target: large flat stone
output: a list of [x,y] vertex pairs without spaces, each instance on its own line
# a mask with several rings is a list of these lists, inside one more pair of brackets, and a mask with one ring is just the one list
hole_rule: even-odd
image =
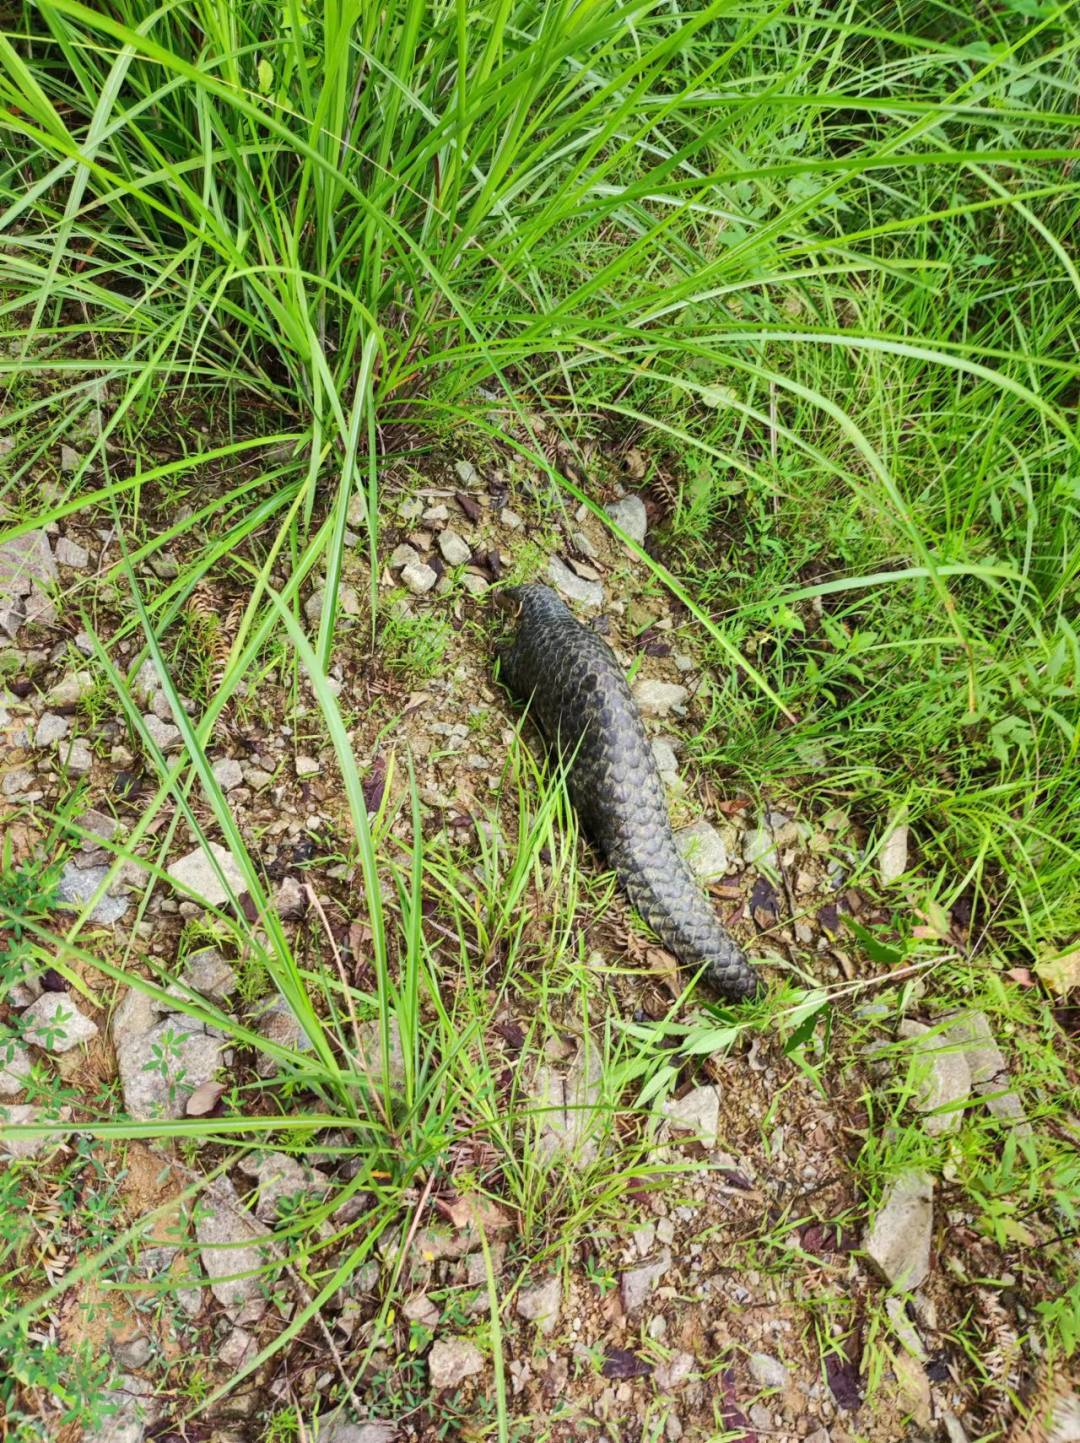
[[897,1177],[886,1192],[882,1205],[872,1223],[865,1229],[862,1245],[870,1262],[889,1284],[910,1291],[920,1286],[929,1273],[933,1218],[933,1178],[922,1170],[911,1170]]
[[213,1078],[222,1064],[224,1041],[207,1033],[202,1023],[185,1014],[170,1014],[148,1031],[128,1033],[117,1054],[126,1112],[137,1121],[184,1117],[187,1100],[195,1089]]
[[171,865],[167,870],[169,876],[185,894],[211,907],[220,906],[232,900],[229,892],[238,897],[246,888],[246,882],[238,864],[230,851],[217,842],[210,842],[204,847],[198,847]]
[[212,1292],[234,1323],[247,1326],[257,1321],[265,1311],[268,1302],[263,1295],[267,1277],[265,1266],[271,1255],[262,1243],[269,1236],[269,1230],[245,1213],[232,1182],[221,1176],[201,1196],[197,1205],[195,1230],[203,1264]]
[[45,992],[22,1013],[21,1020],[25,1039],[34,1045],[53,1054],[62,1054],[88,1042],[97,1036],[99,1030],[96,1024],[82,1013],[66,993]]
[[966,1056],[946,1032],[932,1032],[930,1028],[913,1020],[903,1020],[898,1030],[899,1036],[913,1043],[911,1065],[917,1090],[914,1106],[927,1117],[925,1123],[928,1134],[937,1136],[954,1131],[960,1126],[963,1115],[962,1103],[969,1097],[971,1089],[971,1074]]
[[677,848],[695,875],[707,881],[727,875],[729,863],[726,847],[718,831],[708,821],[700,820],[675,832],[674,837]]

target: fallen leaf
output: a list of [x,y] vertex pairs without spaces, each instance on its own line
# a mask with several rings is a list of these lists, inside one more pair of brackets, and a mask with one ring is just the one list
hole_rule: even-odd
[[208,1116],[214,1110],[227,1087],[227,1083],[210,1080],[202,1084],[193,1091],[187,1100],[186,1107],[186,1115],[194,1117]]
[[623,1380],[646,1376],[652,1373],[653,1365],[631,1351],[618,1348],[611,1348],[601,1368],[602,1375],[608,1379]]
[[825,1360],[825,1369],[828,1382],[837,1406],[843,1410],[852,1411],[858,1410],[861,1405],[857,1368],[852,1361],[840,1354],[830,1353]]
[[481,1227],[487,1235],[512,1229],[514,1225],[513,1219],[490,1199],[478,1193],[467,1193],[455,1201],[443,1204],[447,1215],[457,1228],[464,1228],[472,1224]]
[[524,1045],[525,1037],[523,1029],[516,1023],[496,1024],[492,1029],[505,1042],[510,1050],[519,1052]]
[[578,561],[572,558],[567,558],[567,564],[580,579],[596,582],[602,581],[601,573],[594,567],[584,562]]
[[1080,987],[1080,947],[1065,954],[1040,961],[1036,963],[1033,970],[1053,992],[1060,996],[1064,996],[1073,989]]
[[477,523],[481,516],[481,508],[478,502],[472,497],[459,491],[455,496],[455,500],[470,522]]
[[1006,975],[1023,987],[1031,987],[1036,985],[1034,976],[1029,968],[1014,968],[1008,970]]

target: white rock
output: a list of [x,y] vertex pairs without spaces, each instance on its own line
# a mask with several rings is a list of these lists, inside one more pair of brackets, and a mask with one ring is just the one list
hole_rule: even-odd
[[464,1338],[439,1339],[434,1343],[428,1356],[429,1384],[433,1390],[455,1387],[468,1377],[481,1373],[484,1368],[484,1358],[476,1346]]
[[129,1037],[118,1051],[117,1059],[126,1110],[136,1120],[177,1119],[184,1116],[187,1100],[198,1087],[214,1078],[222,1064],[225,1044],[222,1038],[209,1036],[201,1022],[185,1014],[174,1013],[168,1015],[147,1032]]
[[660,1391],[666,1393],[674,1392],[688,1380],[697,1367],[696,1360],[692,1354],[684,1350],[674,1352],[671,1357],[658,1364],[653,1375],[653,1380]]
[[432,589],[438,579],[437,574],[432,568],[421,562],[407,564],[401,571],[401,580],[410,591],[417,595],[423,595]]
[[643,500],[637,496],[629,496],[605,507],[605,512],[611,519],[628,537],[639,545],[643,545],[646,537],[647,527],[647,512]]
[[474,596],[483,595],[489,588],[489,584],[482,576],[466,571],[460,575],[460,582],[464,589]]
[[95,682],[91,672],[84,670],[67,674],[49,689],[46,695],[47,705],[59,707],[69,707],[74,706],[94,690]]
[[657,1259],[644,1263],[623,1273],[621,1277],[621,1296],[625,1312],[631,1314],[646,1302],[658,1282],[670,1268],[672,1259],[670,1251],[665,1247]]
[[307,756],[300,755],[295,758],[295,769],[298,779],[319,774],[321,768],[320,763],[315,759]]
[[242,767],[237,759],[225,757],[215,762],[211,768],[212,774],[222,790],[228,792],[243,784],[244,778]]
[[589,1038],[581,1042],[567,1072],[563,1074],[545,1065],[538,1067],[532,1091],[539,1123],[538,1149],[547,1157],[559,1153],[569,1156],[579,1168],[589,1165],[597,1157],[599,1121],[598,1106],[602,1090],[603,1068],[601,1054]]
[[[258,1244],[270,1235],[267,1229],[250,1216],[242,1206],[233,1184],[226,1177],[220,1177],[201,1193],[196,1208],[195,1230],[203,1265],[215,1297],[235,1324],[250,1325],[261,1317],[267,1305],[264,1293],[267,1280],[266,1264],[269,1254]],[[237,1278],[234,1274],[262,1274]]]
[[675,832],[674,837],[677,848],[695,875],[707,881],[727,875],[729,864],[725,844],[718,831],[706,821],[700,820]]
[[680,770],[677,756],[671,743],[666,737],[652,738],[651,747],[658,771],[663,779],[667,781],[678,779]]
[[500,512],[500,522],[509,529],[514,530],[521,528],[523,524],[522,518],[509,507],[504,507]]
[[321,1201],[329,1191],[330,1181],[325,1174],[287,1154],[277,1152],[266,1154],[260,1154],[252,1161],[241,1164],[242,1170],[259,1184],[254,1216],[262,1222],[273,1225],[279,1220],[283,1203],[302,1197],[313,1197]]
[[32,1059],[29,1051],[13,1037],[9,1035],[0,1038],[0,1098],[13,1098],[23,1091],[32,1069]]
[[162,688],[162,679],[153,659],[147,656],[136,669],[133,665],[128,678],[128,685],[132,697],[142,707],[149,708],[153,695]]
[[286,877],[282,882],[274,897],[274,906],[281,920],[300,920],[306,913],[309,905],[307,896],[303,886],[298,880],[292,877]]
[[922,1170],[911,1170],[898,1176],[888,1189],[875,1219],[865,1230],[862,1245],[870,1261],[889,1284],[910,1291],[925,1281],[929,1271],[933,1218],[933,1178]]
[[17,796],[30,791],[34,784],[34,774],[22,768],[18,768],[5,774],[0,785],[3,795],[10,797]]
[[441,502],[425,509],[422,514],[422,520],[429,525],[438,525],[445,524],[449,519],[449,512],[447,506]]
[[684,707],[689,700],[690,694],[687,688],[678,684],[665,682],[656,679],[640,678],[633,685],[632,690],[634,698],[641,712],[646,716],[662,717],[667,715],[675,708]]
[[48,1052],[60,1055],[94,1039],[99,1030],[96,1024],[82,1013],[66,993],[46,992],[22,1013],[23,1034],[28,1041]]
[[103,1415],[97,1425],[83,1432],[83,1443],[143,1443],[149,1425],[157,1422],[161,1412],[161,1400],[154,1395],[153,1385],[145,1379],[123,1373],[117,1379],[114,1387],[101,1393],[97,1401],[102,1409]]
[[175,557],[172,553],[156,553],[148,558],[147,564],[152,572],[158,579],[167,581],[176,579],[179,575],[179,564]]
[[964,1110],[957,1105],[969,1098],[971,1087],[971,1075],[966,1056],[950,1038],[947,1032],[930,1035],[932,1029],[912,1020],[903,1020],[898,1029],[899,1036],[914,1043],[911,1059],[912,1080],[917,1090],[914,1104],[918,1111],[928,1114],[925,1125],[928,1134],[936,1136],[954,1131],[960,1126]]
[[406,543],[402,543],[396,547],[389,557],[388,564],[392,569],[398,570],[412,564],[418,563],[420,559],[419,554],[412,546]]
[[[253,1024],[256,1031],[268,1041],[293,1051],[307,1052],[313,1050],[313,1045],[288,1003],[281,997],[267,1004],[262,1005],[258,1010]],[[265,1078],[274,1077],[280,1068],[276,1058],[267,1053],[261,1053],[256,1061],[256,1069],[260,1076]]]
[[39,1158],[56,1147],[61,1139],[48,1133],[33,1137],[24,1137],[11,1134],[6,1129],[10,1127],[66,1122],[71,1118],[71,1109],[67,1107],[61,1108],[58,1114],[50,1114],[45,1108],[21,1104],[0,1106],[0,1152],[14,1159],[27,1160]]
[[90,554],[85,548],[67,537],[61,537],[56,543],[54,551],[55,560],[60,564],[76,569],[85,569],[90,563]]
[[183,738],[180,729],[172,723],[161,719],[152,713],[146,714],[143,718],[147,734],[163,753],[181,747]]
[[34,589],[35,583],[46,586],[57,582],[58,573],[47,533],[43,530],[34,530],[0,545],[0,598],[27,597]]
[[34,746],[40,748],[51,746],[66,736],[71,728],[68,719],[46,711],[39,720],[34,730],[33,739]]
[[662,1104],[661,1111],[666,1120],[657,1137],[662,1141],[689,1138],[698,1141],[707,1149],[715,1147],[718,1136],[720,1096],[716,1085],[705,1085],[694,1089],[681,1099],[668,1099]]
[[[167,872],[179,889],[185,889],[185,895],[191,894],[195,900],[210,906],[219,906],[231,900],[230,891],[237,897],[246,889],[246,882],[238,864],[229,850],[217,842],[209,842],[206,848],[198,847],[168,867]],[[223,877],[225,885],[214,866],[214,860]]]
[[182,980],[190,990],[218,1004],[225,1004],[237,989],[239,977],[216,946],[203,947],[188,956],[182,974]]
[[752,1353],[748,1360],[749,1372],[756,1383],[761,1387],[770,1388],[785,1389],[790,1381],[788,1370],[783,1363],[768,1354],[760,1353]]
[[[56,897],[58,909],[62,910],[81,911],[102,885],[111,869],[106,866],[78,867],[69,859],[59,879]],[[97,925],[108,926],[122,918],[128,910],[130,905],[127,898],[106,893],[98,902],[89,915],[87,920]]]
[[476,467],[466,460],[458,460],[454,467],[458,480],[465,486],[470,486],[477,482],[479,476]]
[[74,738],[71,742],[59,747],[59,758],[62,767],[72,776],[83,776],[92,769],[93,757],[88,742],[82,738]]
[[603,605],[604,595],[602,583],[583,579],[570,570],[558,557],[550,557],[548,565],[549,577],[556,589],[569,600],[576,601],[589,606],[598,608]]
[[904,819],[906,815],[902,809],[892,821],[889,830],[878,855],[879,873],[883,884],[887,885],[899,879],[908,870],[908,841],[909,829]]
[[516,1306],[518,1314],[527,1320],[537,1324],[540,1332],[546,1336],[555,1332],[558,1326],[562,1300],[562,1285],[558,1276],[554,1275],[543,1282],[523,1290],[518,1294]]
[[1010,1086],[1010,1073],[1004,1056],[994,1039],[990,1024],[983,1012],[972,1012],[954,1021],[947,1034],[949,1040],[965,1050],[973,1090],[983,1101],[990,1112],[1027,1136],[1032,1130],[1020,1098]]
[[471,549],[461,536],[450,528],[440,533],[438,540],[438,546],[446,563],[451,566],[464,565],[471,558]]

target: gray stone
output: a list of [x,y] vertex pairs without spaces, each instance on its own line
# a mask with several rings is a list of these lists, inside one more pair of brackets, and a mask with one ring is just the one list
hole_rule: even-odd
[[894,820],[878,854],[879,873],[883,884],[887,885],[899,879],[908,870],[908,841],[909,829],[901,814]]
[[402,1435],[396,1423],[382,1420],[370,1420],[364,1423],[332,1422],[320,1425],[317,1437],[317,1443],[395,1443]]
[[[381,1087],[384,1073],[381,1024],[376,1020],[360,1023],[358,1029],[361,1051],[358,1063],[376,1087]],[[397,1018],[391,1015],[388,1022],[389,1056],[385,1071],[392,1084],[402,1085],[406,1078],[405,1061]]]
[[14,639],[25,622],[26,618],[26,606],[22,597],[6,594],[0,588],[0,628],[9,638]]
[[86,852],[96,851],[102,841],[110,841],[116,834],[119,828],[119,822],[113,817],[96,809],[92,808],[76,818],[77,825],[90,835],[82,839],[79,844],[80,850]]
[[299,920],[305,916],[308,908],[308,899],[303,886],[298,880],[292,877],[285,877],[274,896],[273,904],[281,920]]
[[58,581],[58,571],[50,546],[48,535],[44,530],[34,530],[0,545],[0,598],[24,598],[33,592],[35,585],[48,586]]
[[479,474],[475,466],[466,460],[461,459],[456,462],[454,468],[457,478],[463,486],[473,486],[479,479]]
[[129,689],[132,697],[141,707],[148,708],[155,693],[162,690],[162,678],[153,659],[147,656],[135,669],[134,664],[128,678]]
[[786,1389],[790,1381],[787,1367],[779,1360],[767,1354],[761,1353],[752,1353],[748,1360],[749,1372],[756,1383],[762,1388]]
[[14,797],[30,791],[34,784],[35,779],[33,773],[23,768],[18,768],[5,774],[0,788],[5,796]]
[[773,1418],[768,1408],[759,1402],[750,1406],[747,1415],[751,1424],[762,1433],[769,1434],[773,1433]]
[[643,545],[646,538],[647,528],[647,512],[643,500],[637,496],[630,496],[605,506],[605,513],[628,537],[639,545]]
[[297,755],[294,763],[296,775],[300,779],[318,774],[321,770],[321,765],[317,759],[303,755]]
[[661,777],[666,781],[671,781],[678,778],[680,769],[677,756],[672,745],[666,738],[659,737],[652,740],[651,745],[654,759]]
[[324,605],[324,591],[320,588],[313,592],[304,603],[304,613],[310,623],[315,624],[321,619]]
[[911,1059],[912,1079],[917,1089],[914,1105],[918,1111],[927,1114],[925,1125],[928,1133],[936,1137],[954,1131],[961,1125],[964,1108],[957,1106],[969,1097],[971,1089],[971,1073],[966,1057],[949,1038],[948,1033],[931,1035],[931,1028],[912,1020],[905,1020],[900,1023],[897,1035],[914,1043]]
[[[238,897],[246,888],[246,882],[238,864],[230,851],[217,842],[208,842],[205,847],[198,847],[174,863],[167,869],[167,873],[180,890],[208,906],[220,906],[231,900],[229,892]],[[214,860],[221,874],[215,869]]]
[[56,563],[76,569],[84,569],[90,564],[90,555],[87,549],[67,537],[62,537],[56,542],[54,553]]
[[952,1043],[964,1049],[970,1075],[972,1089],[983,1101],[991,1114],[1014,1126],[1024,1135],[1030,1135],[1032,1130],[1020,1098],[1010,1087],[1010,1073],[1004,1056],[993,1037],[989,1021],[983,1012],[973,1012],[957,1018],[946,1035]]
[[516,1305],[517,1314],[527,1320],[536,1323],[540,1332],[546,1336],[555,1332],[558,1326],[562,1300],[562,1285],[558,1276],[554,1275],[541,1283],[521,1291],[518,1295]]
[[[313,1045],[288,1003],[281,997],[261,1008],[254,1021],[254,1029],[268,1041],[293,1051],[307,1052],[313,1050]],[[279,1071],[279,1064],[276,1058],[267,1053],[260,1053],[256,1063],[256,1069],[261,1077],[272,1078]]]
[[143,719],[147,734],[162,752],[168,752],[180,748],[184,739],[179,728],[174,724],[161,718],[151,712],[144,715]]
[[50,712],[45,712],[35,726],[33,736],[33,743],[35,747],[42,748],[52,746],[68,734],[70,727],[69,721],[65,718]]
[[887,1191],[877,1215],[864,1232],[862,1246],[871,1264],[889,1284],[909,1291],[916,1288],[925,1280],[929,1271],[933,1218],[933,1178],[922,1170],[910,1170],[897,1177]]
[[430,1388],[437,1390],[454,1387],[469,1377],[481,1373],[484,1368],[484,1358],[478,1348],[466,1339],[454,1338],[436,1341],[429,1354],[428,1360]]
[[500,522],[509,529],[514,530],[521,528],[523,524],[522,518],[509,507],[503,507],[500,513]]
[[73,474],[78,470],[80,463],[80,457],[78,451],[69,444],[62,444],[60,462],[63,474]]
[[157,1421],[160,1415],[161,1405],[149,1381],[126,1374],[119,1376],[112,1387],[99,1395],[97,1400],[104,1415],[96,1425],[83,1433],[83,1443],[143,1443],[148,1427]]
[[661,717],[669,715],[673,709],[684,707],[689,700],[690,694],[687,688],[677,684],[646,678],[640,678],[633,683],[632,692],[639,708],[645,716]]
[[758,867],[775,868],[777,860],[777,845],[771,829],[764,827],[749,829],[743,838],[743,859],[747,866]]
[[62,1054],[88,1042],[98,1035],[99,1028],[92,1020],[84,1015],[66,993],[47,992],[41,996],[22,1013],[23,1034],[27,1041],[52,1054]]
[[325,1174],[285,1153],[276,1152],[254,1156],[241,1164],[241,1170],[256,1180],[259,1187],[254,1216],[266,1224],[275,1224],[280,1216],[282,1202],[294,1199],[300,1195],[316,1197],[320,1200],[325,1197],[331,1183]]
[[578,577],[559,557],[550,557],[548,565],[548,576],[555,588],[567,599],[592,607],[598,608],[603,605],[604,597],[603,584],[598,581],[591,581]]
[[689,1352],[680,1350],[673,1353],[671,1357],[658,1364],[653,1373],[653,1380],[660,1391],[667,1393],[674,1392],[684,1384],[694,1372],[697,1365],[694,1356]]
[[675,832],[674,837],[678,849],[695,875],[707,881],[726,876],[729,866],[729,860],[724,842],[717,829],[703,819]]
[[925,1359],[926,1353],[918,1332],[908,1317],[904,1301],[897,1297],[889,1297],[884,1304],[894,1333],[909,1353],[916,1358]]
[[662,1142],[690,1138],[700,1141],[705,1148],[715,1147],[718,1138],[720,1097],[718,1088],[714,1085],[705,1085],[694,1089],[681,1099],[669,1099],[662,1104],[661,1111],[665,1119],[657,1138]]
[[547,1157],[560,1153],[569,1156],[581,1169],[595,1160],[598,1151],[597,1134],[599,1126],[598,1105],[602,1089],[603,1069],[601,1054],[589,1038],[579,1043],[576,1053],[565,1075],[545,1065],[538,1066],[533,1089],[533,1099],[539,1123],[538,1149]]
[[67,1122],[71,1116],[71,1109],[66,1107],[60,1109],[58,1114],[50,1114],[46,1108],[23,1104],[0,1106],[0,1151],[11,1158],[24,1161],[40,1158],[60,1144],[61,1138],[49,1133],[29,1137],[13,1135],[7,1131],[8,1127],[43,1125]]
[[[234,1372],[240,1369],[254,1358],[258,1351],[258,1345],[254,1335],[241,1328],[234,1328],[217,1351],[217,1359],[224,1366]],[[321,1443],[325,1436],[321,1429],[318,1435]]]
[[207,1033],[203,1023],[186,1014],[169,1014],[148,1031],[130,1036],[117,1051],[118,1068],[122,1084],[125,1109],[135,1120],[178,1119],[185,1115],[187,1100],[198,1087],[214,1078],[223,1063],[224,1041]]
[[[60,875],[56,897],[56,905],[59,910],[81,911],[103,884],[111,868],[105,865],[79,868],[69,859]],[[128,910],[130,905],[126,897],[106,893],[98,902],[90,913],[87,920],[95,925],[108,926],[122,918]]]
[[61,765],[71,776],[83,776],[91,770],[93,762],[93,757],[89,744],[85,739],[76,737],[67,744],[59,747],[58,752]]
[[181,979],[191,990],[216,1003],[225,1004],[236,990],[238,983],[238,976],[217,947],[209,946],[188,955]]
[[22,1093],[32,1069],[32,1059],[29,1051],[10,1035],[0,1036],[0,1098],[12,1098]]
[[410,591],[417,595],[423,595],[432,589],[438,579],[437,574],[431,567],[421,562],[407,564],[401,571],[401,580]]
[[265,1265],[272,1255],[260,1242],[269,1236],[269,1231],[243,1209],[233,1184],[226,1177],[219,1177],[201,1194],[196,1207],[195,1230],[203,1265],[215,1297],[236,1325],[250,1325],[262,1317],[267,1305],[263,1292],[267,1277]]
[[178,561],[172,553],[156,553],[148,558],[147,564],[155,576],[160,580],[168,581],[176,579],[179,575],[180,570]]
[[131,1338],[112,1345],[112,1354],[118,1364],[125,1369],[139,1369],[145,1367],[152,1354],[152,1342],[145,1334],[138,1334]]
[[393,569],[398,570],[410,565],[418,563],[420,559],[419,553],[410,545],[405,542],[396,547],[389,557],[388,564]]
[[243,784],[244,776],[240,762],[233,758],[221,758],[212,765],[212,774],[223,791],[228,792]]
[[470,559],[471,549],[459,534],[451,529],[447,529],[438,536],[438,546],[447,565],[454,566],[464,565]]
[[133,1039],[145,1035],[158,1023],[159,1009],[156,1001],[136,986],[130,986],[113,1013],[109,1028],[114,1050],[118,1055],[123,1047]]
[[623,1306],[626,1313],[631,1314],[646,1302],[658,1282],[670,1268],[672,1259],[670,1251],[665,1247],[656,1259],[645,1262],[623,1273],[621,1277],[621,1294]]
[[474,596],[482,596],[489,588],[489,584],[483,577],[465,570],[460,577],[460,582],[464,589]]

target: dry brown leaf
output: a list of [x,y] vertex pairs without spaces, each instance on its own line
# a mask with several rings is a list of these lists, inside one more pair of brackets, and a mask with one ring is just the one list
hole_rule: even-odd
[[1062,955],[1037,962],[1033,970],[1057,996],[1064,996],[1073,989],[1080,988],[1080,947]]

